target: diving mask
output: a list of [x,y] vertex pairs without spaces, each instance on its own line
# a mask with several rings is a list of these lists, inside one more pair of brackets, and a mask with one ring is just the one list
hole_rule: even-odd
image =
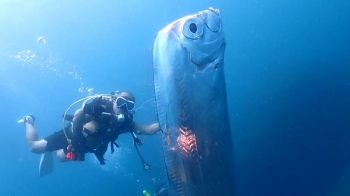
[[119,96],[116,99],[116,106],[119,108],[125,107],[129,112],[133,110],[134,108],[134,101],[128,100],[123,97]]

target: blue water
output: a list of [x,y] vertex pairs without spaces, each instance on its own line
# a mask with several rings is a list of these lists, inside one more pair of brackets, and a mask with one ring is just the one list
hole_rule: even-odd
[[[108,93],[114,90],[127,90],[135,93],[138,110],[135,115],[136,121],[146,124],[156,121],[153,100],[152,71],[152,47],[157,32],[171,22],[179,18],[212,6],[221,10],[227,41],[225,67],[230,115],[234,145],[235,191],[237,196],[284,195],[350,195],[350,12],[350,1],[329,1],[282,1],[278,0],[264,1],[208,1],[162,1],[158,0],[138,1],[65,1],[56,2],[44,0],[32,2],[2,0],[0,4],[0,82],[1,98],[0,122],[3,127],[0,133],[1,154],[0,165],[0,195],[12,196],[33,195],[142,195],[143,189],[155,194],[155,187],[164,184],[165,176],[161,155],[161,135],[141,136],[144,145],[139,149],[152,168],[152,172],[144,172],[129,135],[121,136],[117,141],[121,146],[112,156],[107,152],[107,166],[100,166],[93,156],[88,156],[86,161],[81,163],[55,163],[55,170],[53,174],[39,178],[38,173],[39,156],[29,153],[23,125],[17,124],[17,120],[28,113],[33,113],[37,118],[35,125],[41,138],[62,128],[61,116],[73,102],[92,93]],[[37,39],[43,35],[46,42],[37,43]]]

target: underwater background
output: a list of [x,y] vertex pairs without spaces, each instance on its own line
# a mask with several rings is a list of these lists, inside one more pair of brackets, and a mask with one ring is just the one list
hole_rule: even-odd
[[[117,141],[121,146],[114,154],[106,153],[107,164],[102,167],[93,155],[88,155],[85,162],[55,163],[54,173],[39,178],[38,167],[40,156],[30,153],[25,137],[24,126],[16,122],[26,114],[34,114],[36,118],[35,126],[41,138],[62,129],[62,115],[72,103],[91,94],[106,93],[117,90],[129,90],[136,96],[136,107],[135,120],[144,124],[155,122],[157,118],[154,106],[152,63],[153,43],[157,32],[176,19],[212,7],[220,9],[227,41],[225,68],[231,127],[234,147],[234,160],[235,180],[232,184],[237,196],[311,195],[324,196],[350,195],[350,16],[350,1],[343,0],[331,1],[316,0],[302,1],[217,0],[169,1],[154,0],[106,1],[41,1],[1,0],[0,5],[0,122],[3,128],[0,132],[1,157],[0,162],[0,196],[43,195],[143,195],[142,191],[146,190],[153,196],[167,182],[161,148],[161,134],[150,136],[140,136],[144,145],[139,148],[144,158],[151,166],[152,172],[145,172],[128,134],[122,135]],[[79,107],[80,103],[69,112]]]

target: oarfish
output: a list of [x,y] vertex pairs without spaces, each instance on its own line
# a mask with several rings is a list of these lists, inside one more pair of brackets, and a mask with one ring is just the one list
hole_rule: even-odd
[[233,149],[227,102],[226,87],[224,72],[224,55],[226,43],[220,13],[218,9],[209,8],[209,9],[182,18],[168,25],[158,33],[154,45],[153,59],[154,63],[153,69],[156,104],[159,123],[164,135],[164,142],[163,146],[164,158],[168,176],[170,191],[172,195],[191,195],[195,196],[214,195],[234,195],[233,168]]

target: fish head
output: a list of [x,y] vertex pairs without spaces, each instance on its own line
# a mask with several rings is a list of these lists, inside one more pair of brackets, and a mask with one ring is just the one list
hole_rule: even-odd
[[183,48],[187,51],[189,60],[199,68],[202,69],[208,66],[215,66],[211,63],[215,61],[219,58],[223,58],[226,44],[224,33],[222,27],[221,15],[219,9],[210,8],[208,9],[185,17],[180,19],[173,24],[173,30],[177,35],[181,43]]

